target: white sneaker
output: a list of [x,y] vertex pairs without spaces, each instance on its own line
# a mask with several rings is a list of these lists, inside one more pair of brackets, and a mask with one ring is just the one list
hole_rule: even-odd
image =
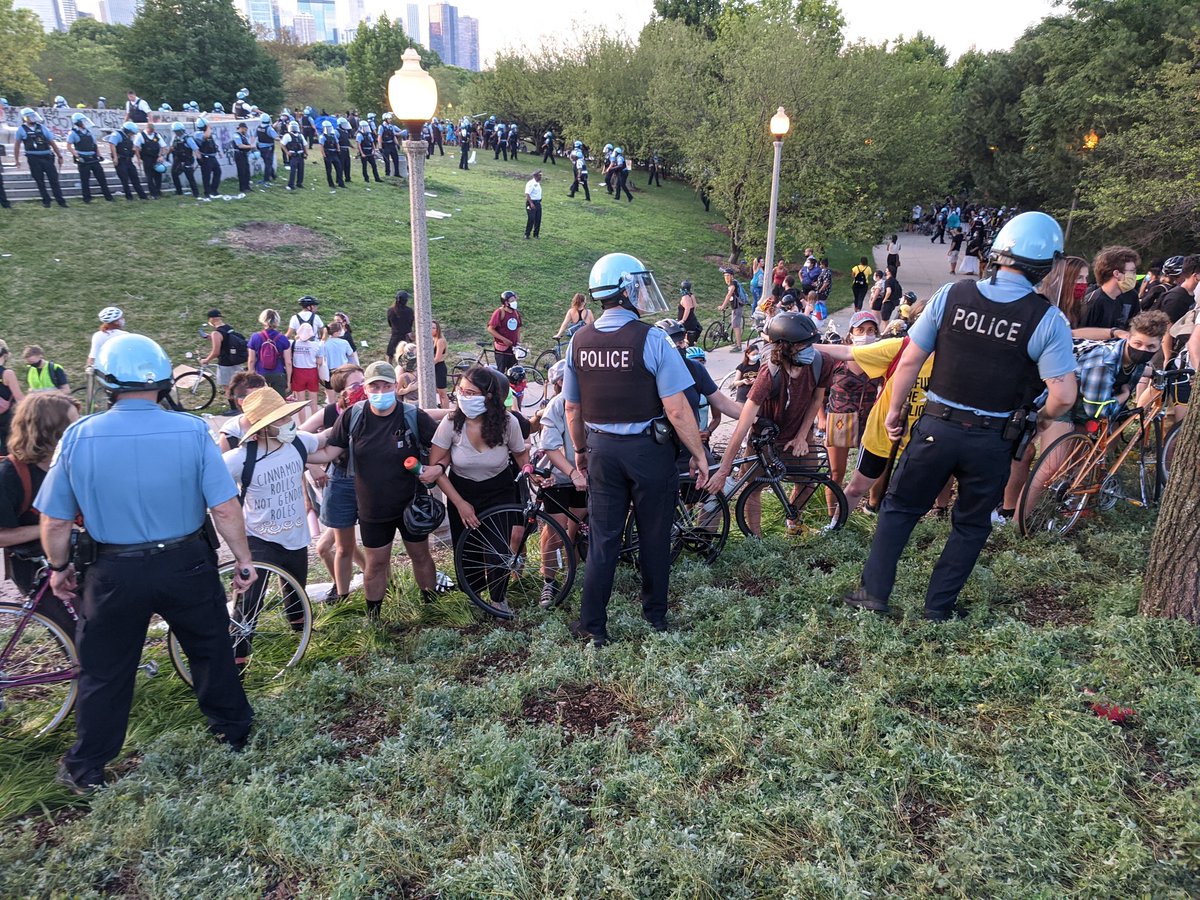
[[995,527],[1002,527],[1010,524],[1010,519],[1000,514],[997,510],[993,510],[990,517],[992,526]]

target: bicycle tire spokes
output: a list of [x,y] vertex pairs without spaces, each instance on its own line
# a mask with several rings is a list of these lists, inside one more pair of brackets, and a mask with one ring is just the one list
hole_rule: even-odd
[[45,735],[54,729],[66,718],[74,704],[77,694],[78,657],[72,640],[59,625],[42,615],[13,604],[0,604],[0,642],[6,647],[0,662],[0,739],[17,740]]

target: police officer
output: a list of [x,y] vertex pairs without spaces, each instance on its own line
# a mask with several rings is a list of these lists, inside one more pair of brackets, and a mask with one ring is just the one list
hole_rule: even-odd
[[[438,149],[439,155],[444,156],[442,124],[436,117],[431,120],[431,134],[433,143]],[[432,156],[432,145],[430,148],[429,155]]]
[[603,166],[603,182],[610,196],[613,192],[613,170],[611,165],[614,149],[614,145],[610,143],[606,143],[604,147],[602,156]]
[[469,169],[468,164],[468,159],[471,147],[472,127],[470,120],[464,117],[463,121],[460,127],[460,159],[458,169],[466,171]]
[[[240,119],[247,119],[251,117],[251,106],[248,100],[249,93],[247,88],[242,88],[237,92],[235,101],[232,108],[234,117]],[[220,111],[224,112],[222,104],[214,104],[214,113],[220,106]]]
[[137,95],[132,89],[127,92],[127,101],[125,111],[125,121],[135,123],[135,130],[137,125],[147,122],[151,111],[148,103]]
[[197,119],[195,124],[196,132],[199,136],[198,145],[202,187],[205,199],[210,199],[219,194],[221,175],[221,168],[218,157],[219,147],[210,125],[204,117]]
[[508,144],[506,125],[502,122],[496,125],[493,141],[494,149],[494,159],[499,160],[502,152],[506,163],[508,160],[508,154],[507,150]]
[[490,148],[492,145],[492,141],[496,120],[496,116],[491,116],[483,123],[483,139],[482,148]]
[[683,359],[664,333],[639,320],[641,313],[665,312],[668,308],[654,277],[635,257],[617,252],[600,258],[590,271],[589,292],[605,309],[595,324],[582,327],[571,340],[564,383],[566,410],[577,465],[588,482],[589,554],[584,579],[580,620],[570,625],[572,633],[601,647],[608,642],[607,607],[629,507],[632,502],[640,541],[643,615],[657,632],[666,630],[670,535],[678,486],[676,440],[681,442],[691,456],[698,488],[706,483],[707,463],[695,420],[684,392],[694,384]]
[[244,121],[239,121],[236,127],[236,131],[233,141],[234,159],[239,185],[239,192],[244,194],[251,190],[251,177],[250,154],[256,149],[248,132],[248,124]]
[[279,138],[279,134],[271,124],[270,116],[266,113],[262,113],[259,118],[259,124],[256,131],[256,147],[263,162],[263,185],[270,185],[275,179],[276,173],[275,164],[276,142]]
[[930,509],[937,495],[953,474],[958,484],[951,534],[932,573],[926,594],[924,616],[940,622],[961,614],[955,603],[991,531],[991,512],[1000,503],[1019,435],[1013,426],[1046,384],[1049,392],[1039,418],[1048,422],[1068,411],[1076,399],[1077,387],[1070,329],[1065,317],[1034,289],[1063,251],[1063,234],[1056,221],[1042,212],[1028,212],[1013,218],[998,234],[991,249],[992,273],[988,280],[955,282],[938,289],[909,333],[910,341],[894,374],[895,388],[885,422],[893,442],[903,437],[903,405],[928,354],[936,352],[923,415],[916,424],[880,509],[878,524],[859,590],[844,599],[849,605],[887,615],[900,556],[917,521]]
[[193,197],[199,200],[199,193],[194,176],[195,161],[198,153],[198,146],[191,136],[187,134],[185,125],[181,122],[172,123],[173,140],[167,151],[166,157],[171,160],[171,173],[176,195],[181,197],[183,193],[180,175],[186,176]]
[[318,134],[314,119],[314,109],[310,106],[306,106],[303,111],[300,122],[302,136],[306,139],[310,150],[317,145]]
[[55,158],[58,164],[62,164],[62,155],[55,142],[53,134],[41,121],[39,115],[31,108],[27,107],[21,110],[21,122],[16,131],[14,142],[14,161],[18,166],[22,150],[26,153],[30,173],[35,179],[44,207],[49,208],[51,204],[51,193],[56,202],[64,208],[68,205],[62,195]]
[[519,144],[519,138],[517,128],[517,124],[514,122],[509,124],[508,132],[509,153],[511,160],[515,161],[517,157]]
[[142,187],[136,167],[133,161],[136,151],[134,140],[137,134],[137,125],[132,121],[126,121],[121,128],[108,136],[106,140],[111,145],[110,150],[117,175],[127,200],[132,201],[135,190],[141,200],[149,199]]
[[162,173],[157,170],[162,152],[164,142],[157,132],[153,123],[146,122],[133,141],[141,161],[147,188],[151,197],[156,199],[161,195],[162,179]]
[[339,157],[343,178],[346,185],[352,182],[350,165],[351,161],[351,150],[355,144],[355,135],[348,119],[340,116],[337,121],[337,135],[339,143]]
[[[118,755],[124,741],[137,669],[152,614],[162,616],[188,656],[199,704],[214,734],[237,750],[245,745],[253,715],[235,668],[224,592],[217,572],[216,539],[204,513],[208,507],[240,570],[233,580],[235,590],[245,590],[255,578],[237,491],[202,420],[159,408],[157,402],[172,386],[172,366],[162,348],[144,335],[123,335],[106,342],[96,361],[96,375],[116,399],[110,412],[83,417],[67,429],[34,505],[41,511],[41,537],[51,572],[50,587],[58,597],[72,598],[82,579],[82,604],[77,643],[81,668],[76,709],[77,740],[59,766],[59,782],[77,793],[86,793],[103,783],[104,766]],[[95,559],[77,573],[71,557],[71,537],[76,516],[81,512],[96,546]]]
[[542,162],[550,161],[552,165],[556,165],[556,161],[554,151],[554,136],[552,130],[547,130],[544,134],[542,143],[543,155]]
[[615,147],[610,164],[613,171],[613,179],[615,191],[614,199],[619,202],[623,190],[628,198],[628,202],[632,202],[633,198],[627,186],[629,171],[629,165],[623,153],[623,147]]
[[107,109],[107,102],[105,96],[100,96],[98,99],[96,108],[103,110]]
[[357,154],[361,163],[364,182],[369,182],[368,171],[369,166],[375,182],[383,183],[379,177],[377,167],[375,138],[371,131],[368,122],[364,120],[359,122],[359,131],[356,139],[358,147]]
[[573,198],[581,187],[585,195],[585,199],[590,203],[590,192],[588,182],[588,173],[585,155],[582,143],[576,140],[572,155],[572,161],[574,173],[574,179],[568,196]]
[[394,115],[390,112],[384,112],[382,124],[379,129],[378,144],[385,166],[385,176],[400,176],[400,170],[398,150],[398,136],[399,128],[393,124]]
[[90,180],[94,177],[100,190],[107,201],[112,202],[113,198],[99,159],[97,143],[90,130],[91,122],[84,114],[76,112],[72,116],[72,129],[68,136],[68,146],[77,165],[84,202],[91,203],[91,191]]
[[532,236],[540,239],[540,229],[542,214],[542,190],[541,181],[543,174],[541,169],[534,171],[525,188],[525,204],[527,212],[527,224],[525,234],[526,240]]
[[286,190],[303,189],[305,159],[307,155],[307,145],[302,133],[300,124],[295,121],[291,121],[288,126],[288,132],[282,140],[281,145],[285,160],[289,168],[289,178]]
[[65,109],[70,107],[66,100],[62,95],[56,95],[53,102],[54,109]]
[[332,190],[335,186],[334,178],[336,174],[336,187],[345,187],[342,173],[339,136],[333,123],[327,120],[323,124],[323,132],[319,140],[322,150],[322,154],[328,185]]

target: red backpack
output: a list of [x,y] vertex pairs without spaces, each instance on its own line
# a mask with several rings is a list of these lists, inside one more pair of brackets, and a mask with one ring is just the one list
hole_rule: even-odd
[[258,350],[258,366],[265,371],[271,371],[279,367],[280,359],[280,351],[274,340],[269,336],[269,330],[265,329],[261,332],[263,341]]

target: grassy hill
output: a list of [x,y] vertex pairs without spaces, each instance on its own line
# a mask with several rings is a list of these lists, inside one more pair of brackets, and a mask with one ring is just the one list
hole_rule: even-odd
[[[319,297],[326,320],[338,309],[350,314],[356,337],[369,342],[366,360],[382,354],[387,336],[385,312],[398,288],[412,288],[408,190],[402,183],[364,184],[355,169],[353,185],[331,196],[320,167],[308,165],[305,191],[289,194],[280,184],[236,200],[200,203],[170,194],[157,202],[74,203],[68,211],[26,203],[0,217],[0,335],[16,348],[38,342],[73,374],[81,369],[99,309],[112,303],[126,311],[129,329],[155,337],[176,360],[201,343],[196,331],[209,307],[218,306],[234,326],[249,334],[261,309],[271,306],[290,316],[303,293]],[[725,293],[717,267],[729,248],[718,211],[706,213],[694,190],[675,182],[636,192],[634,203],[612,201],[597,178],[592,203],[566,197],[572,176],[564,160],[545,168],[542,239],[525,241],[524,183],[541,161],[527,155],[510,164],[480,152],[478,164],[465,174],[457,169],[457,155],[435,156],[427,165],[427,205],[452,217],[429,222],[432,305],[452,342],[472,351],[503,289],[521,294],[530,348],[543,349],[559,325],[573,292],[586,289],[591,264],[606,252],[629,251],[651,266],[670,301],[683,277],[695,282],[706,322]],[[832,247],[834,265],[846,272],[862,248]],[[850,298],[848,278],[839,279],[837,296],[844,306]]]

